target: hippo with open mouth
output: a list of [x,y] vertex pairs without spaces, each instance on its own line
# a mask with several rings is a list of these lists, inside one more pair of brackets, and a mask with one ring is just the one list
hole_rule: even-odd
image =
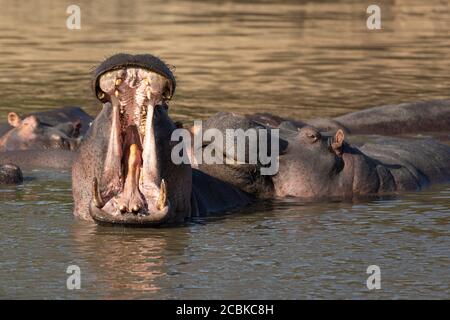
[[118,54],[107,59],[96,69],[93,82],[93,88],[98,98],[103,104],[103,109],[93,122],[81,146],[72,168],[72,180],[74,203],[74,215],[84,220],[94,220],[99,223],[148,226],[182,222],[186,218],[233,209],[247,205],[251,200],[245,193],[226,183],[191,168],[190,164],[174,164],[170,157],[174,144],[171,140],[172,133],[177,127],[168,115],[168,104],[176,88],[176,81],[170,69],[159,59],[151,55],[140,55]]

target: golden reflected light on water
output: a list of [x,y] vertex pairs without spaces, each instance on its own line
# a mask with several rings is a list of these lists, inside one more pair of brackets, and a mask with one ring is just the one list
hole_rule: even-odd
[[331,116],[370,106],[416,100],[448,97],[450,53],[448,49],[450,20],[448,4],[444,1],[381,1],[382,19],[382,30],[372,31],[366,29],[366,4],[354,1],[315,2],[305,1],[269,1],[257,4],[252,1],[133,1],[125,3],[117,0],[107,1],[78,1],[81,11],[81,30],[67,30],[66,25],[66,3],[50,1],[0,1],[2,9],[0,24],[0,117],[12,110],[25,112],[68,104],[82,105],[94,115],[100,108],[90,89],[90,70],[105,57],[118,52],[143,52],[156,54],[175,66],[179,86],[170,109],[175,118],[191,121],[195,118],[203,118],[217,111],[230,110],[246,113],[264,111],[303,119],[320,116]]

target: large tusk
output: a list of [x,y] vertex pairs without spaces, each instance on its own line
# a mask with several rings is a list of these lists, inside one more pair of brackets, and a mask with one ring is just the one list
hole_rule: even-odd
[[142,154],[143,162],[143,181],[145,187],[149,187],[152,185],[156,187],[160,182],[160,164],[158,160],[154,123],[154,115],[155,107],[153,103],[149,103],[147,108],[147,112],[145,132],[143,151],[143,156]]
[[121,162],[122,156],[122,148],[121,135],[120,131],[121,129],[119,109],[120,107],[119,101],[113,97],[112,102],[112,118],[109,141],[108,142],[107,153],[105,159],[105,163],[101,180],[102,185],[107,186],[116,186],[121,185],[122,177],[122,166]]
[[167,187],[164,179],[161,180],[161,181],[159,197],[158,196],[157,206],[156,204],[157,209],[161,211],[161,210],[167,206]]
[[92,189],[93,199],[94,203],[97,208],[101,208],[104,206],[104,202],[101,196],[100,189],[99,191],[98,181],[96,177],[94,177],[92,183]]

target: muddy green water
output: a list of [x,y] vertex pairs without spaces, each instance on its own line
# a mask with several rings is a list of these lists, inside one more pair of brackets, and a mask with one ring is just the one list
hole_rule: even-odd
[[[70,104],[81,105],[94,115],[100,107],[90,91],[90,69],[106,56],[120,51],[147,52],[159,55],[176,67],[178,89],[170,109],[175,119],[189,121],[205,117],[219,110],[231,110],[245,113],[266,111],[302,119],[320,116],[331,116],[380,104],[448,97],[450,74],[450,9],[447,1],[378,1],[382,11],[382,31],[366,30],[366,9],[370,2],[352,1],[243,1],[94,1],[76,1],[81,8],[81,31],[68,31],[65,26],[67,1],[0,1],[0,117],[5,118],[8,111],[25,112]],[[339,202],[301,203],[293,199],[259,204],[240,213],[192,222],[182,227],[151,230],[100,227],[73,220],[69,172],[31,171],[24,185],[0,188],[0,298],[261,298],[291,299],[296,298],[449,298],[450,224],[450,186],[438,186],[422,191],[357,203]],[[66,288],[66,267],[74,264],[81,268],[81,290],[71,291]],[[368,291],[366,267],[377,264],[381,269],[381,290]]]

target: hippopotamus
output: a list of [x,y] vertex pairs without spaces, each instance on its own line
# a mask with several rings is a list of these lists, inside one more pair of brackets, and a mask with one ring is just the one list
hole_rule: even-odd
[[172,144],[171,135],[177,127],[168,114],[169,102],[175,91],[176,81],[171,71],[165,63],[157,57],[147,54],[138,55],[118,54],[107,59],[96,68],[92,84],[97,97],[103,104],[102,110],[92,123],[80,147],[72,168],[72,185],[74,201],[74,215],[79,218],[100,223],[142,226],[152,226],[182,222],[187,218],[239,208],[249,204],[251,200],[247,194],[227,183],[192,168],[187,163],[175,164],[171,159]]
[[21,169],[17,166],[13,164],[3,164],[5,165],[0,165],[0,185],[9,184],[18,184],[23,182],[23,177]]
[[[29,116],[36,116],[41,124],[59,129],[69,136],[75,138],[82,136],[86,133],[93,118],[93,117],[88,114],[79,106],[63,106],[63,107],[30,113],[23,116],[22,118],[25,118]],[[0,136],[2,136],[8,131],[14,128],[14,124],[9,123],[11,116],[17,119],[21,118],[16,112],[10,112],[8,116],[8,123],[0,124]]]
[[[399,191],[419,190],[433,183],[442,183],[450,181],[450,146],[438,142],[432,139],[413,139],[382,137],[362,144],[357,148],[346,141],[344,130],[338,129],[334,133],[320,132],[317,128],[306,125],[299,128],[289,123],[282,122],[279,127],[280,149],[278,173],[269,177],[260,175],[260,166],[254,164],[250,171],[248,165],[222,165],[200,164],[198,168],[209,175],[214,176],[252,194],[268,198],[281,197],[292,197],[313,199],[320,198],[349,198],[374,195],[380,195]],[[250,117],[233,113],[219,113],[203,122],[203,131],[213,128],[222,132],[236,124],[247,130],[253,128],[269,130],[275,129],[256,121]],[[228,157],[228,150],[222,145],[215,150],[223,150],[224,158]],[[211,144],[202,144],[201,148],[208,148]]]
[[80,107],[67,106],[56,109],[34,113],[21,117],[15,112],[8,113],[8,124],[0,125],[0,132],[4,132],[0,137],[0,164],[4,164],[13,163],[22,168],[37,169],[70,169],[77,148],[84,134],[87,130],[93,118],[85,112]]
[[80,141],[79,136],[87,129],[82,129],[88,127],[91,117],[84,112],[81,108],[73,107],[66,107],[62,108],[33,114],[21,118],[15,111],[8,114],[8,125],[2,125],[4,133],[0,137],[0,152],[23,150],[55,149],[62,150],[75,150],[78,146]]

